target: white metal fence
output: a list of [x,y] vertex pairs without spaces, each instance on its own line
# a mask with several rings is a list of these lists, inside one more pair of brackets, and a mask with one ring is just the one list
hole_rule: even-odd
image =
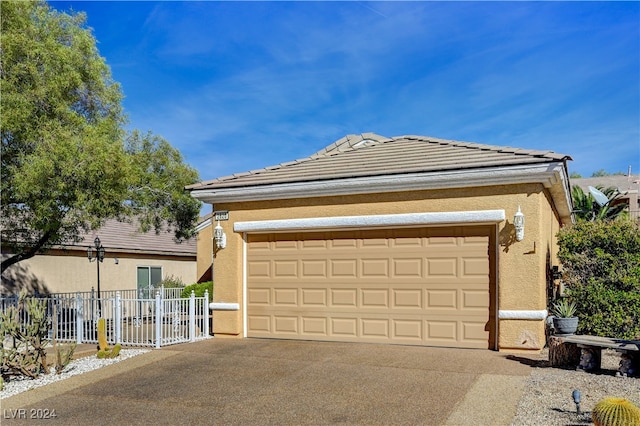
[[[183,288],[170,288],[149,286],[148,288],[124,290],[103,290],[99,293],[101,298],[114,298],[119,291],[122,298],[133,299],[154,299],[157,293],[160,293],[161,298],[172,298],[174,299],[181,298]],[[43,297],[73,298],[80,295],[84,298],[96,298],[97,296],[96,292],[93,288],[89,291],[81,292],[54,293],[49,295],[41,295]],[[35,297],[41,297],[37,293]]]
[[[195,341],[209,336],[209,311],[208,292],[202,297],[196,297],[193,291],[190,298],[163,298],[159,291],[154,298],[123,298],[118,291],[111,297],[93,298],[79,292],[74,296],[57,294],[53,297],[38,298],[47,304],[47,313],[51,318],[49,337],[55,337],[59,341],[66,341],[79,343],[97,343],[97,320],[102,317],[106,319],[107,327],[107,339],[110,344],[120,343],[127,346],[148,346],[157,348],[168,345]],[[0,298],[0,309],[3,313],[8,307],[19,303],[16,297]],[[24,314],[20,319],[25,325],[30,320]]]

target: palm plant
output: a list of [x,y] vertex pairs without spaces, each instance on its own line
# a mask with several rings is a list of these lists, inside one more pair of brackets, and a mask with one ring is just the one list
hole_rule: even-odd
[[628,203],[623,202],[613,205],[614,201],[618,200],[622,194],[614,187],[604,188],[598,185],[597,189],[604,193],[608,197],[608,202],[604,205],[599,205],[590,193],[586,193],[578,186],[572,186],[572,195],[576,217],[579,220],[587,221],[608,220],[613,220],[619,218],[628,217],[628,213],[627,209]]

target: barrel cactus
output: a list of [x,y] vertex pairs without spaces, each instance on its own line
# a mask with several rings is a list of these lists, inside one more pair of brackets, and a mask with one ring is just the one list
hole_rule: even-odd
[[597,403],[592,412],[592,420],[596,426],[640,426],[640,408],[635,405],[627,399],[614,397],[608,397]]

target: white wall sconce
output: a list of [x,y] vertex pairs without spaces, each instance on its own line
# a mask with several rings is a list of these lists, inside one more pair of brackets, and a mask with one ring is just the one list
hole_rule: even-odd
[[219,222],[218,222],[214,229],[214,238],[218,249],[224,249],[226,246],[226,235]]
[[521,211],[520,205],[519,207],[518,205],[518,209],[514,216],[514,225],[516,232],[516,240],[521,242],[524,238],[524,231],[525,219],[524,215]]

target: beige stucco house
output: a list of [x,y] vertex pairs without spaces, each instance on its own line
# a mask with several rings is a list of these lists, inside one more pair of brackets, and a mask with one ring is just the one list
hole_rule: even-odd
[[[8,268],[2,275],[0,294],[16,294],[22,289],[41,294],[75,292],[97,291],[97,281],[98,267],[95,261],[89,262],[87,248],[94,245],[95,236],[99,238],[105,250],[104,260],[100,264],[100,288],[102,292],[118,290],[140,290],[156,284],[165,278],[172,276],[181,279],[186,285],[197,281],[196,240],[192,239],[181,243],[175,243],[172,232],[162,232],[157,234],[153,231],[142,233],[137,232],[137,223],[127,223],[109,219],[100,230],[85,235],[83,241],[75,244],[55,247],[45,253],[20,262]],[[10,254],[3,251],[3,257]]]
[[[371,133],[347,136],[306,158],[188,186],[193,196],[211,205],[214,212],[228,212],[228,219],[217,222],[226,236],[224,248],[214,246],[214,335],[225,336],[382,343],[508,350],[541,350],[545,343],[545,322],[551,285],[550,271],[556,263],[556,232],[572,222],[567,162],[571,157],[548,151],[536,151],[414,136],[384,137]],[[519,207],[525,218],[524,238],[517,240],[513,219]]]

